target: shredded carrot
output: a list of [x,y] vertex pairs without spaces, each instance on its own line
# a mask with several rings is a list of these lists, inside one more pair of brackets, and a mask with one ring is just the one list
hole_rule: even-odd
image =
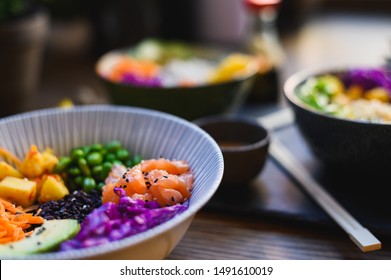
[[19,170],[19,168],[21,164],[21,160],[9,151],[2,147],[0,147],[0,156],[2,156],[7,160],[15,164],[15,165]]
[[31,213],[26,213],[21,206],[16,206],[10,202],[6,200],[0,198],[0,244],[3,244],[23,239],[24,238],[32,233],[32,231],[26,231],[34,224],[42,224],[44,221],[43,217],[35,216]]

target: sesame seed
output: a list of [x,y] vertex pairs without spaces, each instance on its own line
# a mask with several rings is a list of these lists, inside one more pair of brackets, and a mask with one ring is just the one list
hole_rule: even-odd
[[152,182],[156,183],[158,180],[158,178],[157,178]]
[[175,201],[173,196],[172,195],[171,200],[174,202]]

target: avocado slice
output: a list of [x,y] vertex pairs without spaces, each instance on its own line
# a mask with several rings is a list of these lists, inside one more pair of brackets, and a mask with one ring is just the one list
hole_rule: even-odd
[[32,235],[21,240],[5,244],[0,245],[0,256],[20,256],[47,252],[56,249],[62,242],[71,238],[77,234],[80,229],[80,225],[76,219],[65,219],[61,220],[47,220],[39,227],[34,229]]

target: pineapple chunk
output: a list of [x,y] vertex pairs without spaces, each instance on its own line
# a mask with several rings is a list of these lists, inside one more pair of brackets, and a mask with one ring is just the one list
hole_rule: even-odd
[[23,175],[16,169],[12,166],[5,162],[0,162],[0,180],[2,180],[6,177],[8,176],[20,178],[23,178]]
[[36,182],[27,180],[28,179],[22,179],[14,177],[6,176],[0,183],[0,196],[10,201],[12,201],[19,205],[23,207],[27,207],[33,204],[35,200],[36,194]]
[[58,158],[52,153],[48,151],[44,151],[42,154],[44,161],[44,168],[46,172],[51,173],[58,162]]
[[42,203],[47,202],[51,200],[58,200],[62,198],[66,195],[69,194],[69,191],[63,182],[60,176],[56,175],[47,175],[45,179],[43,180],[42,185],[38,199],[39,203]]
[[31,147],[29,151],[26,155],[20,166],[20,170],[26,177],[31,178],[35,178],[41,176],[45,171],[45,167],[44,156],[40,153],[36,145],[31,145]]

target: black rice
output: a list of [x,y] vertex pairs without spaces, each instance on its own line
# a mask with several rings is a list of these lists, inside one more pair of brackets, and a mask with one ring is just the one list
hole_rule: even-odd
[[48,220],[57,219],[77,219],[80,224],[83,221],[87,215],[102,204],[102,195],[100,191],[94,190],[88,193],[81,190],[76,190],[62,199],[55,201],[51,201],[41,204],[36,214]]

